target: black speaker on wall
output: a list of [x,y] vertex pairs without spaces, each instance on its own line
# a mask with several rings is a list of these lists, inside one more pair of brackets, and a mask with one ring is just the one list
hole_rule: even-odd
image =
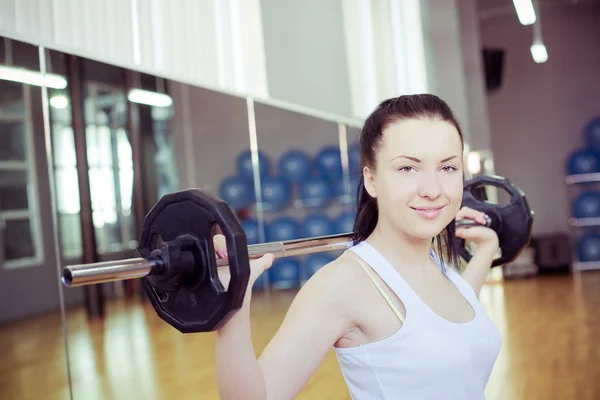
[[505,54],[505,50],[497,48],[484,48],[482,51],[482,55],[484,67],[486,90],[489,92],[497,90],[502,86],[503,75]]

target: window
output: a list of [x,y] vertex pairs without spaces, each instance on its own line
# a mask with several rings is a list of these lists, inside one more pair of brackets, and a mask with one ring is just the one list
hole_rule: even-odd
[[[112,253],[137,247],[134,219],[132,211],[133,177],[133,164],[131,147],[126,129],[127,117],[127,105],[124,93],[116,89],[108,88],[95,84],[88,84],[84,102],[85,114],[87,155],[93,218],[98,254]],[[80,219],[80,205],[75,154],[74,136],[69,111],[66,106],[63,113],[60,108],[53,108],[53,136],[55,152],[55,170],[57,185],[58,210],[61,226],[63,253],[65,257],[74,257],[82,254]]]
[[0,253],[4,268],[10,269],[36,265],[40,264],[43,257],[41,243],[37,189],[37,181],[33,151],[33,139],[31,117],[29,113],[30,107],[30,89],[28,85],[8,81],[0,80],[0,147],[0,239],[1,244]]

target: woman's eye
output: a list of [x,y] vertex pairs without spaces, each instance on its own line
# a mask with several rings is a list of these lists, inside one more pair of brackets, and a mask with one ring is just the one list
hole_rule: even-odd
[[445,172],[452,172],[457,170],[458,169],[452,166],[445,166],[441,169]]
[[402,167],[401,167],[397,170],[404,172],[412,172],[416,170],[413,167],[409,166],[404,166]]

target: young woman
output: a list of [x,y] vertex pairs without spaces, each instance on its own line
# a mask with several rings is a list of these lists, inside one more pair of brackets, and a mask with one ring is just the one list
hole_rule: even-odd
[[[257,361],[252,343],[249,316],[252,283],[273,263],[272,254],[251,262],[252,273],[243,308],[217,333],[216,359],[219,390],[222,399],[292,399],[299,393],[330,349],[334,348],[352,399],[483,399],[485,388],[500,348],[500,334],[477,299],[498,247],[498,236],[486,226],[455,229],[454,220],[468,218],[484,223],[484,215],[477,211],[460,207],[463,193],[463,140],[460,128],[447,103],[433,95],[408,95],[383,101],[365,121],[360,138],[363,172],[359,188],[353,245],[343,255],[318,271],[299,291],[278,331]],[[474,242],[477,250],[470,262],[460,273],[455,236]],[[219,255],[226,256],[223,236],[215,239]]]

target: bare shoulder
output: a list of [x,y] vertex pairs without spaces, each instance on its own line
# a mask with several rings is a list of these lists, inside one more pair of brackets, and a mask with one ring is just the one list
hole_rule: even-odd
[[319,296],[319,303],[324,304],[347,305],[357,298],[357,294],[365,284],[365,273],[357,260],[357,256],[348,250],[339,257],[321,268],[306,282],[301,290]]

